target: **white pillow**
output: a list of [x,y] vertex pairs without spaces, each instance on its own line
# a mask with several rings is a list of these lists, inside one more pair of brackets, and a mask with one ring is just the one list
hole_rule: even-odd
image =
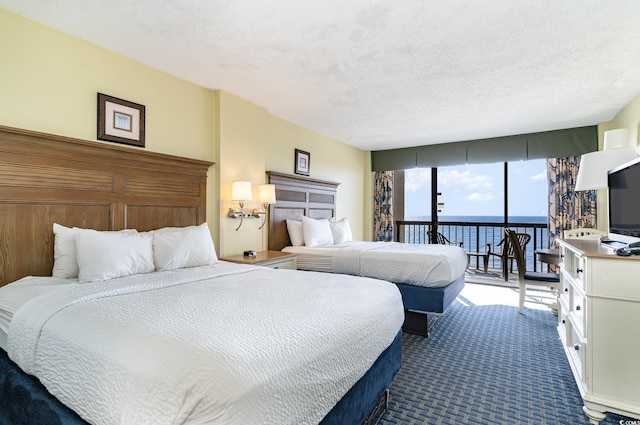
[[164,228],[153,231],[153,255],[156,270],[171,270],[213,264],[218,261],[217,255],[215,249],[207,223],[206,222],[198,226],[191,226],[180,228]]
[[153,260],[153,249],[152,242],[153,238],[152,233],[114,232],[79,229],[74,237],[76,249],[77,262],[79,271],[78,280],[82,283],[105,280],[136,274],[153,272],[155,268]]
[[[74,237],[76,233],[91,229],[84,229],[75,227],[71,228],[55,223],[53,224],[54,242],[54,261],[52,277],[65,278],[78,278],[78,267],[76,255],[76,247]],[[125,229],[116,232],[136,233],[136,229]]]
[[76,257],[76,252],[74,238],[75,230],[55,223],[53,224],[54,242],[54,262],[52,274],[53,277],[64,278],[78,278],[78,267]]
[[334,243],[330,225],[328,219],[313,219],[303,216],[302,219],[302,227],[305,246],[311,247],[321,245],[333,244]]
[[302,222],[300,221],[286,219],[286,223],[289,236],[292,246],[304,246],[304,239],[302,227]]
[[349,222],[346,217],[338,221],[330,221],[330,227],[332,232],[334,243],[338,244],[346,242],[352,241],[352,234]]

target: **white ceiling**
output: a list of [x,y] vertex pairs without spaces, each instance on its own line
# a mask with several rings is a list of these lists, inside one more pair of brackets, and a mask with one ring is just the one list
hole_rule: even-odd
[[223,90],[265,107],[271,114],[359,148],[373,150],[475,139],[590,125],[612,119],[640,90],[640,0],[563,0],[185,0],[0,0],[0,6],[9,10],[207,88]]

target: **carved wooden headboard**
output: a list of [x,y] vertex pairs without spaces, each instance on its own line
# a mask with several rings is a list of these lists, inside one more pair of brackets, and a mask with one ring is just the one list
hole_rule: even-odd
[[301,220],[302,216],[318,219],[336,217],[336,200],[338,183],[314,179],[295,175],[291,175],[268,171],[268,182],[275,185],[277,203],[270,205],[269,216],[269,250],[280,250],[286,246],[291,245],[286,225],[286,219]]
[[86,141],[0,126],[0,286],[27,275],[51,276],[53,261],[53,223],[102,230],[119,230],[125,228],[133,228],[144,231],[167,226],[183,226],[200,224],[206,221],[206,176],[212,162],[184,158],[102,143]]

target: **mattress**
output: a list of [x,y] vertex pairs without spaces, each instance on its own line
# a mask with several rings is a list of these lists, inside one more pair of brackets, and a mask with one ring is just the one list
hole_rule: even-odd
[[91,423],[116,424],[126,418],[133,423],[246,423],[317,423],[366,372],[376,359],[393,341],[403,321],[403,306],[397,287],[387,282],[346,276],[281,270],[219,262],[214,266],[153,273],[88,284],[78,284],[39,295],[22,305],[14,314],[9,327],[8,350],[10,358],[27,372],[36,375],[52,394]]
[[464,249],[456,246],[429,244],[409,244],[394,242],[378,242],[353,241],[345,243],[310,247],[305,246],[285,247],[283,251],[297,254],[298,269],[347,274],[382,279],[397,283],[428,287],[443,287],[463,276],[468,266],[468,257]]
[[[0,420],[0,424],[45,424],[90,425],[49,393],[35,377],[23,373],[16,364],[9,360],[5,351],[0,349],[0,382],[4,382],[0,389]],[[381,413],[377,408],[385,391],[389,386],[401,366],[401,350],[402,332],[400,331],[393,342],[379,357],[367,372],[333,408],[319,425],[369,424],[376,423],[375,418],[380,418],[376,414]]]

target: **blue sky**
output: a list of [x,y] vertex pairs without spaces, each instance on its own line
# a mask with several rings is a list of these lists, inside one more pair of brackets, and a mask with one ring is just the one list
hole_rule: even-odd
[[[496,164],[474,164],[450,167],[440,167],[438,177],[439,190],[442,194],[438,199],[445,204],[441,216],[502,216],[504,199],[503,190],[503,163]],[[547,185],[546,160],[534,160],[509,163],[509,216],[547,216]],[[431,169],[413,169],[405,171],[405,215],[406,219],[430,216],[430,203]]]

